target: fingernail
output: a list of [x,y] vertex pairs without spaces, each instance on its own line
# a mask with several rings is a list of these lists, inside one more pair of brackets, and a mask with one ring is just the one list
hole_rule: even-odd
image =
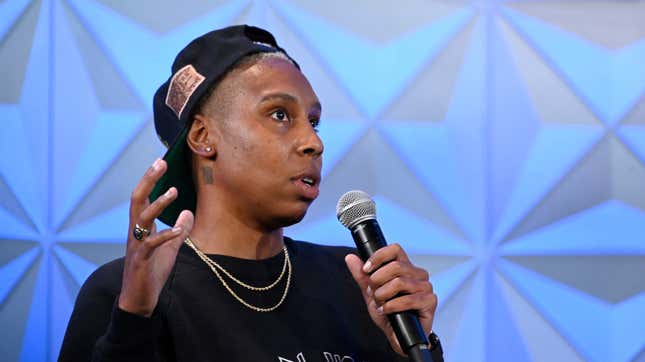
[[161,166],[161,159],[157,158],[154,162],[152,166],[155,171],[159,170]]
[[366,261],[363,267],[363,271],[367,273],[370,272],[370,271],[372,267],[372,264],[368,259],[367,263]]
[[381,306],[376,309],[376,310],[378,314],[382,315],[384,313],[383,310],[383,306]]
[[173,192],[174,194],[174,190],[175,189],[171,188],[166,191],[164,196],[168,197],[172,196]]
[[181,227],[177,226],[172,228],[172,232],[176,234],[181,233],[182,229]]
[[372,296],[372,291],[370,287],[371,286],[367,286],[366,290],[366,294],[369,296]]

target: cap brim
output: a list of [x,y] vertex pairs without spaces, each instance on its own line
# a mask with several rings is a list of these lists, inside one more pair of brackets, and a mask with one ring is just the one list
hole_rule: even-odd
[[155,201],[158,197],[162,195],[171,187],[175,187],[178,192],[177,198],[163,210],[158,219],[170,227],[174,225],[181,211],[186,210],[195,211],[196,203],[196,197],[192,178],[190,160],[187,156],[188,149],[185,141],[188,128],[185,128],[169,148],[163,158],[167,164],[167,169],[165,173],[158,181],[149,196],[150,203]]

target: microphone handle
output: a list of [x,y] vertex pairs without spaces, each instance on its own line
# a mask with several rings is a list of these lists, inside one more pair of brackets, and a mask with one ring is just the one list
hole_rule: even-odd
[[[413,360],[420,361],[433,361],[428,350],[427,351],[428,341],[418,319],[417,313],[413,311],[406,311],[388,314],[388,318],[393,328],[398,341],[403,349]],[[375,219],[372,219],[361,222],[352,228],[351,232],[361,258],[364,262],[379,249],[388,245],[378,223]],[[415,356],[418,353],[424,354],[424,359],[416,359]],[[417,352],[420,348],[423,352]],[[410,354],[412,349],[415,353]]]

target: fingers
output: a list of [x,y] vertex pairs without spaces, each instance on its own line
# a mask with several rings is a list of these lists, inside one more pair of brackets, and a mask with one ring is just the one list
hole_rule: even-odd
[[437,296],[431,291],[427,291],[425,292],[419,292],[414,294],[404,295],[390,300],[382,304],[376,309],[379,314],[391,314],[391,313],[415,310],[421,315],[427,315],[425,314],[433,315],[436,309],[438,302]]
[[382,248],[377,250],[365,263],[363,267],[363,272],[369,273],[377,269],[382,265],[393,260],[396,260],[409,263],[409,259],[405,252],[399,244],[395,243]]
[[401,246],[396,243],[377,250],[363,265],[356,255],[346,255],[345,261],[353,277],[358,284],[363,294],[371,318],[386,334],[393,348],[403,355],[403,353],[386,316],[392,313],[408,311],[415,311],[418,315],[423,330],[427,333],[431,332],[438,300],[429,279],[429,275],[427,271],[412,264]]
[[[351,272],[355,279],[364,279],[367,275],[366,286],[359,284],[366,293],[369,300],[380,307],[395,301],[394,307],[402,303],[406,306],[417,298],[423,298],[434,294],[432,285],[429,281],[429,274],[425,269],[417,267],[411,263],[406,253],[399,244],[392,244],[376,251],[364,264],[359,277],[357,271]],[[354,268],[358,266],[356,262]],[[402,300],[398,300],[405,296]]]
[[192,212],[188,210],[183,210],[179,215],[176,222],[174,227],[179,227],[183,229],[186,233],[190,233],[192,229],[194,222],[194,216]]
[[[377,305],[381,305],[398,296],[404,295],[433,293],[433,287],[429,280],[429,275],[427,271],[412,264],[404,251],[399,244],[393,244],[378,250],[363,264],[357,255],[350,254],[345,257],[345,261],[352,275],[367,299],[372,299]],[[371,270],[372,274],[368,274]]]
[[143,209],[138,218],[138,223],[141,225],[151,225],[154,220],[162,213],[165,208],[177,198],[178,193],[176,187],[170,187],[163,195],[158,198],[151,204]]
[[154,186],[159,179],[165,172],[167,167],[166,162],[158,158],[149,169],[145,173],[133,191],[131,196],[130,213],[131,220],[134,217],[138,217],[145,207],[149,204],[148,197]]
[[393,261],[377,270],[369,277],[368,282],[367,294],[378,306],[382,306],[402,296],[425,296],[429,294],[434,295],[433,287],[429,280],[429,274],[423,269],[415,266],[408,262]]
[[143,257],[146,258],[150,257],[159,246],[180,236],[184,230],[180,227],[174,227],[171,229],[166,229],[160,232],[151,235],[145,238],[139,242],[140,246],[139,250],[141,251]]
[[381,303],[399,294],[409,294],[428,289],[432,291],[432,285],[428,282],[429,276],[428,272],[422,268],[417,267],[412,264],[404,251],[399,244],[393,244],[376,251],[368,260],[363,267],[363,273],[371,272],[368,282],[371,291],[377,302]]
[[172,229],[166,229],[160,232],[154,234],[144,239],[141,243],[142,256],[146,258],[150,257],[159,246],[169,243],[178,250],[182,243],[189,234],[192,229],[194,218],[192,212],[185,210],[180,213],[180,214],[175,224]]
[[404,277],[397,277],[377,288],[375,288],[370,285],[367,290],[368,295],[372,296],[379,305],[399,295],[408,294],[412,294],[422,292],[433,291],[432,285],[426,280],[420,280]]
[[404,277],[422,280],[429,280],[429,274],[425,269],[416,267],[409,262],[394,260],[384,265],[372,273],[370,277],[370,284],[377,287],[382,285],[394,278],[399,277]]

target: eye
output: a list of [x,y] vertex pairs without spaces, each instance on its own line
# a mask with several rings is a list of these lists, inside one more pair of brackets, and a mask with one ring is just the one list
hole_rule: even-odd
[[275,111],[271,114],[271,116],[272,118],[282,122],[289,121],[289,117],[285,110],[281,110],[283,109],[279,109]]
[[309,121],[314,130],[317,132],[319,131],[320,119],[318,118],[312,118],[314,119],[310,119]]

